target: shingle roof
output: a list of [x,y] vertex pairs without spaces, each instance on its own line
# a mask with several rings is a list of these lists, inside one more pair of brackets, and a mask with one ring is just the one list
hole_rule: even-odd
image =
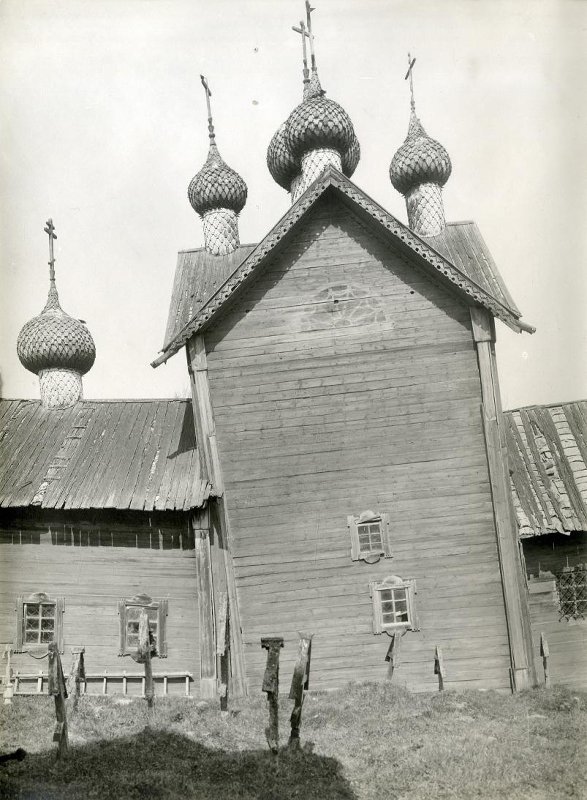
[[235,251],[227,255],[213,255],[203,248],[180,251],[178,255],[171,302],[164,340],[164,348],[177,336],[215,292],[242,262],[256,245],[250,244],[239,246]]
[[[467,234],[449,235],[443,239],[436,237],[434,242],[421,238],[376,203],[340,172],[329,166],[317,181],[308,188],[258,245],[254,246],[243,259],[239,250],[235,252],[235,268],[199,307],[193,306],[192,318],[180,328],[175,324],[176,335],[168,336],[161,354],[151,364],[156,367],[178,352],[192,335],[209,323],[229,299],[257,272],[304,216],[326,191],[332,190],[361,216],[363,220],[377,229],[377,233],[388,238],[391,245],[398,248],[459,293],[468,302],[482,305],[515,330],[533,332],[533,328],[520,321],[520,313],[504,290],[503,284],[480,236],[468,229]],[[181,298],[190,294],[189,283],[179,286],[175,283],[169,320],[178,314]],[[476,257],[470,258],[456,246],[456,239],[465,247],[465,242],[476,251]],[[187,271],[178,271],[175,280],[189,280]],[[454,251],[453,256],[459,263],[454,263],[446,252],[449,243]],[[173,326],[168,324],[168,333]]]
[[465,274],[508,308],[515,314],[520,315],[520,312],[509,293],[485,242],[475,222],[470,221],[447,223],[446,227],[439,235],[432,237],[422,237],[438,252],[443,255]]
[[1,400],[0,405],[0,507],[38,506],[43,508],[72,509],[187,510],[201,506],[210,494],[210,484],[201,477],[190,402],[185,400],[149,400],[81,401],[66,410],[44,409],[38,400]]
[[546,406],[532,406],[506,412],[507,440],[512,493],[520,535],[525,537],[557,532],[587,531],[587,400]]

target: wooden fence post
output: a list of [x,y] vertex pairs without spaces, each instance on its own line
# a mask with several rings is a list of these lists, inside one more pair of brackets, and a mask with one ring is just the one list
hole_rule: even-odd
[[265,637],[261,639],[261,647],[267,649],[267,662],[262,687],[262,691],[266,692],[269,706],[269,725],[265,731],[268,744],[271,751],[276,755],[279,745],[278,718],[279,667],[279,660],[280,650],[284,645],[284,641],[283,637]]
[[550,673],[549,666],[549,648],[547,640],[544,632],[541,632],[540,641],[540,654],[542,658],[543,663],[544,677],[544,682],[546,687],[550,687],[551,683]]
[[5,684],[5,688],[3,694],[5,705],[9,705],[12,703],[12,699],[14,692],[12,684],[12,674],[11,661],[12,649],[10,645],[7,645],[4,652],[4,658],[6,659]]
[[442,650],[437,645],[435,649],[434,670],[434,674],[438,675],[439,691],[444,691],[444,684],[445,674]]
[[298,657],[295,666],[289,695],[289,699],[294,700],[294,708],[292,712],[290,720],[291,724],[291,730],[289,742],[289,746],[294,747],[299,747],[299,742],[301,722],[302,710],[304,699],[304,692],[308,690],[309,686],[310,663],[311,659],[311,649],[313,634],[306,634],[298,632],[300,639],[298,649]]
[[58,746],[57,753],[57,759],[61,758],[67,753],[68,747],[68,733],[65,700],[68,696],[60,657],[57,644],[55,642],[51,642],[48,647],[48,694],[54,696],[55,700],[55,707],[56,721],[53,736],[53,741],[57,742]]

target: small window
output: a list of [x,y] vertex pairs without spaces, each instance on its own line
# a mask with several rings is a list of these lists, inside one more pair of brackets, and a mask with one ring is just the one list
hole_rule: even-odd
[[167,600],[161,600],[155,601],[146,594],[141,594],[129,599],[120,599],[119,604],[119,656],[130,655],[136,652],[139,642],[139,620],[142,609],[146,611],[149,621],[149,627],[155,644],[158,657],[167,657],[166,626]]
[[59,652],[63,652],[63,627],[62,620],[64,608],[64,598],[53,599],[44,593],[36,593],[26,597],[20,596],[17,600],[17,621],[16,652],[22,652],[32,649],[41,648],[45,649],[53,641],[57,643]]
[[414,579],[403,579],[397,576],[390,576],[382,582],[372,582],[370,586],[373,605],[373,628],[375,634],[380,634],[384,631],[394,632],[399,629],[412,630],[419,630],[415,605],[416,584]]
[[556,584],[559,598],[560,610],[560,619],[585,619],[587,614],[587,565],[581,564],[573,567],[566,567],[561,573],[556,576]]
[[387,514],[379,514],[369,510],[361,513],[359,517],[348,516],[347,521],[351,538],[351,560],[363,560],[369,563],[376,563],[382,556],[391,557],[391,550],[389,544],[389,519]]

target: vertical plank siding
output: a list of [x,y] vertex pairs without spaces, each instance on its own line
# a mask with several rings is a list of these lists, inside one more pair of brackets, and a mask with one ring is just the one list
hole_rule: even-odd
[[[145,592],[155,600],[168,599],[168,615],[166,621],[167,657],[153,660],[153,673],[191,672],[193,676],[192,693],[197,693],[200,673],[199,644],[199,627],[194,540],[188,529],[187,513],[171,521],[159,519],[149,527],[148,520],[136,524],[96,519],[86,523],[68,520],[66,514],[45,523],[28,519],[18,520],[3,513],[0,517],[0,559],[3,567],[0,573],[0,648],[16,642],[16,600],[19,595],[26,597],[35,592],[44,592],[52,598],[65,597],[65,611],[63,615],[64,647],[63,664],[70,666],[72,648],[85,647],[85,666],[88,673],[98,672],[140,674],[143,668],[129,657],[119,657],[119,600]],[[46,661],[35,661],[27,654],[14,654],[13,669],[23,672],[34,672],[46,667]],[[169,690],[184,694],[186,685],[180,680],[169,681]],[[108,692],[122,691],[122,680],[108,682]],[[134,681],[134,691],[140,691],[140,685]]]
[[[447,686],[509,688],[509,650],[482,420],[480,382],[468,308],[377,241],[339,201],[323,198],[289,244],[241,299],[238,308],[228,311],[206,334],[208,372],[216,433],[231,524],[231,539],[250,688],[260,688],[264,666],[260,636],[284,635],[286,644],[281,656],[284,674],[294,669],[299,629],[313,634],[312,686],[332,687],[350,680],[384,680],[389,637],[373,635],[369,583],[393,575],[416,579],[420,630],[404,634],[393,678],[416,690],[435,690],[434,651],[442,647]],[[347,517],[369,509],[389,515],[393,556],[372,564],[351,561]]]

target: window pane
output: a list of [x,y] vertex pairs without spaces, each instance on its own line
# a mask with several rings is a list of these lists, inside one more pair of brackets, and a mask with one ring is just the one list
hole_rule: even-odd
[[25,634],[25,642],[28,643],[38,643],[39,639],[39,633],[36,629],[35,631],[26,631]]
[[49,631],[42,631],[41,634],[41,642],[49,642],[53,641],[54,635],[54,634],[52,630],[47,630]]
[[42,618],[48,618],[55,619],[55,605],[40,605],[40,610]]
[[386,601],[394,599],[393,598],[393,593],[391,589],[385,589],[380,591],[380,593],[382,601]]

